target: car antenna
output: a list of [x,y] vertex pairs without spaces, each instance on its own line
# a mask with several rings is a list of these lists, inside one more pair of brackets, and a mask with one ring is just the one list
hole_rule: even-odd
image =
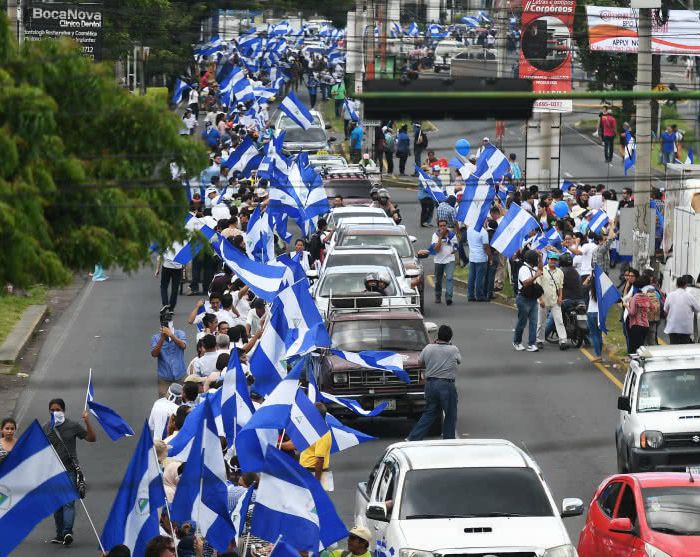
[[690,467],[688,467],[689,479],[690,483],[695,483],[695,480],[692,472],[692,468]]

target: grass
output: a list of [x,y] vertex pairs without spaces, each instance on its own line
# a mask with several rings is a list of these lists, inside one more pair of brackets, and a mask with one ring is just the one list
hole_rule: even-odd
[[47,291],[46,287],[39,285],[29,289],[26,296],[11,294],[4,294],[0,296],[0,343],[3,342],[29,305],[44,304],[47,298]]
[[606,325],[608,329],[608,333],[603,333],[603,346],[605,351],[611,358],[620,360],[628,355],[625,336],[622,330],[622,323],[620,320],[620,315],[619,306],[614,306],[608,313],[606,321]]
[[[508,273],[505,273],[503,290],[499,293],[509,299],[513,299],[513,292],[512,285],[509,278]],[[454,278],[465,282],[466,283],[468,279],[468,267],[461,267],[459,266],[455,269]]]

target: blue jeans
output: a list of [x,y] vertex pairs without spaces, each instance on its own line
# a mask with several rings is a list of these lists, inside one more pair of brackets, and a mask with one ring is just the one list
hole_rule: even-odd
[[[75,516],[75,500],[59,508],[60,509],[53,514],[54,518],[57,538],[62,539],[67,533],[72,535]],[[68,474],[75,486],[76,478],[75,473],[69,471]]]
[[455,267],[455,260],[444,264],[440,264],[436,263],[434,266],[435,284],[435,300],[439,302],[441,300],[442,292],[442,288],[443,272],[446,278],[445,285],[445,300],[452,300],[453,296],[453,278]]
[[668,152],[661,151],[662,161],[662,163],[667,164],[671,164],[674,160],[674,151]]
[[498,269],[499,263],[498,255],[494,255],[491,264],[487,264],[487,270],[485,279],[486,299],[490,300],[493,296],[495,281],[496,274]]
[[454,381],[442,379],[427,379],[425,386],[425,394],[426,406],[423,414],[408,436],[409,441],[422,440],[428,433],[435,419],[439,419],[444,411],[444,417],[442,433],[443,439],[454,439],[456,435],[456,422],[458,397]]
[[589,337],[596,357],[601,357],[602,353],[602,334],[599,327],[598,320],[598,312],[589,312],[587,315],[589,333]]
[[538,303],[536,299],[526,298],[519,294],[516,298],[516,305],[518,310],[517,321],[515,329],[513,342],[517,344],[522,343],[522,338],[526,323],[528,324],[528,345],[536,345],[536,339],[538,312]]
[[469,264],[468,289],[468,300],[486,300],[486,286],[485,282],[487,272],[488,262],[476,262],[470,261]]

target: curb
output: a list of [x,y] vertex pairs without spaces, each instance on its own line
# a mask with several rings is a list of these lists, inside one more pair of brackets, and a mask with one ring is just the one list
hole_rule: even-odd
[[[504,295],[500,292],[494,292],[494,300],[491,301],[514,308],[515,308],[514,300]],[[453,278],[453,282],[461,288],[466,290],[468,284],[467,282],[457,278]]]
[[36,329],[42,322],[48,310],[48,305],[30,305],[24,312],[0,347],[0,373],[10,373],[13,366],[28,343],[31,339]]

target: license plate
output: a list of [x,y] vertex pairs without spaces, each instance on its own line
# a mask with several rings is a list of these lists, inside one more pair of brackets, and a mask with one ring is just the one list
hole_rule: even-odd
[[374,406],[375,408],[382,404],[383,403],[387,403],[386,410],[396,410],[396,400],[392,399],[386,400],[379,400],[379,399],[374,401]]
[[315,153],[318,155],[327,155],[330,153],[326,150],[319,150]]
[[578,321],[587,321],[587,316],[585,315],[577,315],[577,317],[576,317]]
[[700,466],[691,466],[686,468],[686,472],[693,475],[695,477],[699,477],[700,479]]

